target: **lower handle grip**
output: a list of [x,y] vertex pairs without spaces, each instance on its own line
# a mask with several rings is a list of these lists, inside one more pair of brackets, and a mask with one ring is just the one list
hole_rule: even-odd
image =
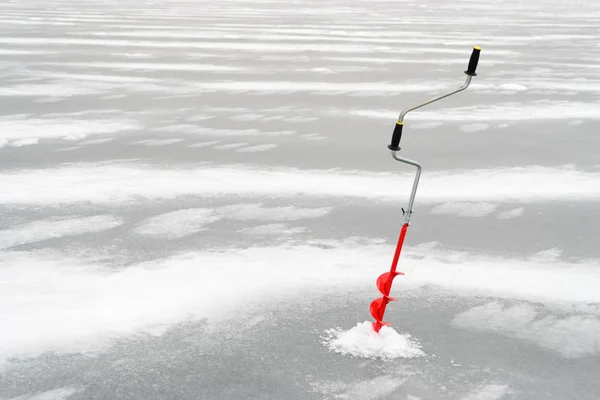
[[394,129],[390,145],[388,145],[388,148],[393,151],[399,151],[400,149],[399,145],[402,135],[403,126],[403,122],[397,122]]

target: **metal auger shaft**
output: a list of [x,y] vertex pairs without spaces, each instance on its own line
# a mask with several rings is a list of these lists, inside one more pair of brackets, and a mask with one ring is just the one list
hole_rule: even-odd
[[391,151],[392,157],[398,161],[416,167],[417,169],[407,209],[402,209],[405,219],[402,227],[392,262],[390,271],[379,276],[376,282],[377,287],[383,296],[373,301],[370,306],[370,312],[374,319],[373,326],[375,332],[379,332],[383,326],[389,326],[390,324],[384,321],[384,315],[388,302],[398,300],[390,296],[393,279],[399,275],[405,274],[396,270],[400,255],[410,222],[417,190],[421,174],[422,168],[418,162],[405,158],[401,157],[396,154],[400,149],[399,145],[401,140],[404,123],[404,118],[409,112],[422,107],[460,92],[466,89],[470,84],[473,77],[477,76],[476,71],[479,59],[481,48],[476,46],[473,49],[469,62],[467,70],[464,71],[467,76],[465,83],[459,88],[443,95],[409,107],[403,110],[400,114],[392,135],[391,143],[387,146]]

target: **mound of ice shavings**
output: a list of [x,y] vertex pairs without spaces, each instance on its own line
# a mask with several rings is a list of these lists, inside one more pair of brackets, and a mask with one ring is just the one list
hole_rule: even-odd
[[390,327],[382,327],[379,333],[375,332],[371,322],[364,322],[347,331],[343,331],[339,328],[327,330],[323,339],[323,344],[332,351],[351,356],[366,358],[378,358],[386,360],[397,358],[412,358],[426,355],[416,341],[412,340],[409,334],[400,334]]

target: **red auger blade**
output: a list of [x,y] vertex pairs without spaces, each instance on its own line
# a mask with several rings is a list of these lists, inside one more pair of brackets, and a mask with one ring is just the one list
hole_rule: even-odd
[[375,300],[371,303],[370,308],[370,312],[374,319],[377,321],[381,322],[383,318],[385,307],[387,303],[383,297]]
[[390,326],[390,324],[382,320],[385,310],[387,304],[392,299],[384,297],[382,297],[375,300],[371,303],[370,308],[371,314],[376,321],[372,323],[374,331],[378,333],[383,326]]
[[383,296],[373,301],[370,305],[370,313],[376,321],[372,323],[374,331],[378,333],[383,326],[392,326],[388,323],[383,321],[386,307],[390,301],[395,301],[398,299],[389,297],[393,280],[397,275],[404,275],[404,273],[396,271],[397,264],[401,251],[409,223],[405,223],[402,228],[390,270],[389,272],[384,273],[377,278],[376,285]]
[[392,273],[390,272],[386,272],[378,277],[376,284],[379,290],[384,296],[388,296],[390,293],[392,282],[395,277],[399,275],[405,275],[401,272],[396,272]]
[[371,314],[375,320],[373,326],[376,332],[378,332],[382,326],[392,326],[388,323],[383,321],[383,316],[385,312],[385,309],[388,303],[392,301],[397,301],[397,299],[392,297],[386,296],[377,299],[372,302],[370,306],[370,310]]
[[373,328],[375,332],[379,333],[380,329],[384,326],[390,326],[392,325],[387,322],[380,321],[376,321],[372,323]]

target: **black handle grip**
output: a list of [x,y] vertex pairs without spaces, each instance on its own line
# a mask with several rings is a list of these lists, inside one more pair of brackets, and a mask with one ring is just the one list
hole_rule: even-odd
[[469,61],[468,68],[464,73],[470,76],[477,76],[476,71],[478,63],[481,50],[480,46],[475,46],[473,49],[471,56]]
[[403,122],[396,122],[391,141],[391,144],[387,147],[391,150],[395,151],[399,151],[400,149],[399,144],[401,139],[403,126]]

